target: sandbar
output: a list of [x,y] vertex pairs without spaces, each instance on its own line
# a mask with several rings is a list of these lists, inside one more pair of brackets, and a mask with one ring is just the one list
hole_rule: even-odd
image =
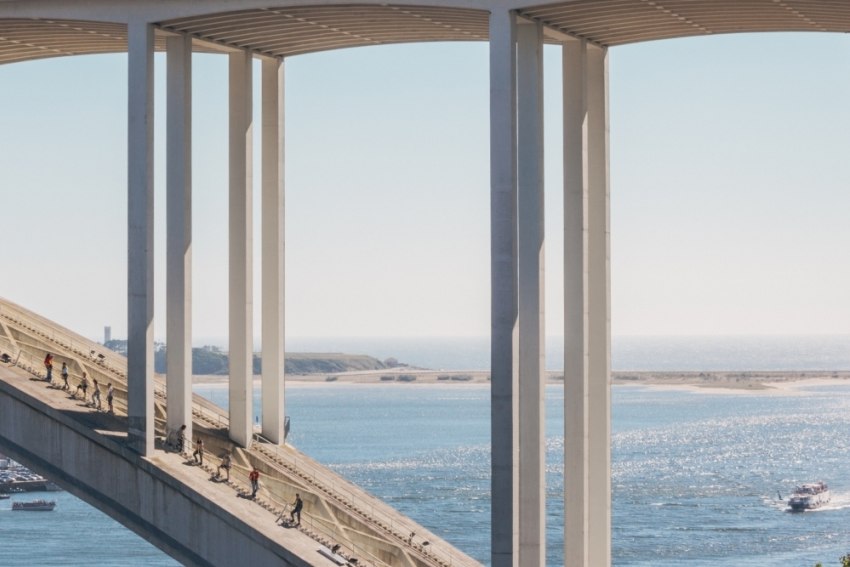
[[[627,385],[656,387],[704,391],[719,390],[742,393],[751,392],[767,393],[771,390],[784,393],[792,393],[805,386],[850,384],[850,371],[623,371],[613,371],[611,383],[615,386]],[[332,373],[290,374],[286,376],[287,386],[291,385],[378,384],[403,386],[436,384],[443,385],[487,385],[490,381],[490,371],[453,371],[410,368],[399,368],[390,370],[358,371]],[[228,375],[195,375],[193,384],[206,386],[227,385]],[[548,371],[547,384],[564,384],[563,372]],[[259,376],[254,376],[255,381],[259,381]]]

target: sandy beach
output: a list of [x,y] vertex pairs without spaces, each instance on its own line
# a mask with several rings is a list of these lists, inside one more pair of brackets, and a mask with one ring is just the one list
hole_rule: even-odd
[[[617,371],[612,373],[612,385],[648,386],[681,389],[691,389],[697,391],[719,390],[739,392],[763,392],[770,390],[788,393],[803,385],[821,385],[850,383],[850,371],[757,371],[657,372],[643,371],[637,372]],[[454,371],[399,368],[400,369],[332,373],[290,374],[286,376],[287,385],[350,384],[394,384],[399,386],[439,384],[444,385],[487,385],[491,374],[487,371]],[[224,375],[196,375],[193,382],[198,385],[226,385],[228,376]],[[547,381],[551,384],[563,384],[563,372],[547,372]]]

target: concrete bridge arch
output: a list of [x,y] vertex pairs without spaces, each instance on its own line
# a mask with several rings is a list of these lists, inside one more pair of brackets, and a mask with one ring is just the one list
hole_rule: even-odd
[[[185,421],[190,396],[187,364],[191,334],[185,313],[191,304],[189,263],[191,174],[186,157],[189,151],[191,51],[225,52],[231,61],[231,235],[232,288],[230,309],[237,326],[230,329],[233,361],[231,435],[238,444],[251,443],[250,374],[250,279],[254,267],[246,263],[251,219],[246,215],[251,175],[250,60],[263,58],[264,122],[264,199],[272,216],[264,220],[264,272],[274,275],[264,287],[264,313],[271,314],[263,334],[274,349],[262,354],[270,369],[262,385],[270,409],[283,406],[283,242],[282,123],[283,61],[300,53],[412,41],[489,41],[491,46],[491,161],[493,442],[493,565],[542,565],[545,561],[543,520],[542,391],[542,165],[541,44],[561,43],[564,55],[566,393],[566,511],[565,563],[572,565],[610,564],[610,335],[607,116],[607,48],[636,42],[742,32],[798,31],[846,33],[850,28],[850,8],[830,0],[579,0],[539,3],[473,0],[376,2],[249,0],[237,4],[226,0],[120,3],[104,0],[72,2],[8,0],[0,2],[0,64],[67,55],[128,51],[130,59],[128,218],[129,233],[130,427],[136,450],[144,455],[152,451],[152,138],[151,53],[165,49],[169,63],[169,200],[168,304],[169,314],[169,393],[174,424]],[[270,410],[262,429],[268,437],[282,442],[280,412]]]

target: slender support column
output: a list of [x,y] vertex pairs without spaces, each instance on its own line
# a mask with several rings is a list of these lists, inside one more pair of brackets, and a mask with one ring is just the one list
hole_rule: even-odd
[[154,246],[154,193],[153,189],[154,69],[153,59],[154,33],[152,26],[142,21],[131,21],[128,26],[128,444],[141,455],[152,455],[154,448],[153,360]]
[[517,191],[515,15],[511,12],[497,10],[490,14],[490,111],[491,227],[491,426],[492,510],[491,515],[492,567],[517,567],[519,534],[518,519],[518,396],[517,255]]
[[535,23],[521,23],[517,26],[518,182],[518,306],[519,336],[519,499],[519,565],[544,567],[546,563],[545,530],[545,389],[544,269],[543,90],[542,52],[543,42],[542,25]]
[[285,407],[284,344],[285,332],[284,309],[284,260],[285,256],[284,221],[285,200],[284,181],[284,66],[283,60],[264,60],[262,66],[262,285],[262,435],[274,443],[283,443],[285,439],[284,426]]
[[564,565],[570,567],[586,567],[590,565],[588,558],[589,469],[588,462],[588,230],[586,85],[586,42],[582,40],[567,40],[563,45],[563,103],[564,199],[564,318],[565,322],[564,445],[564,508],[565,512]]
[[589,268],[588,291],[589,321],[588,331],[589,345],[589,497],[593,505],[589,510],[589,565],[611,565],[611,544],[610,427],[611,420],[610,399],[610,240],[608,164],[607,50],[594,46],[587,46],[587,122],[588,190],[588,264]]
[[229,361],[230,365],[229,394],[230,439],[242,446],[248,447],[252,436],[253,316],[253,293],[252,273],[253,269],[252,170],[252,55],[248,52],[237,52],[229,55],[229,283]]
[[192,439],[192,354],[191,347],[192,294],[191,153],[191,67],[192,45],[190,36],[170,36],[167,40],[167,132],[166,136],[167,154],[167,255],[167,426],[169,430],[179,429],[182,424],[187,426],[185,433],[187,439]]

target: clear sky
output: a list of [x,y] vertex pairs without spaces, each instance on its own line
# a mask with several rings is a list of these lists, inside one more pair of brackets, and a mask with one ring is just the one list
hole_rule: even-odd
[[[613,48],[609,51],[612,281],[612,333],[618,335],[850,333],[850,262],[846,261],[850,229],[850,38],[836,34],[759,34],[662,41]],[[479,336],[489,334],[489,214],[488,53],[486,43],[432,43],[355,49],[294,57],[286,62],[287,335],[294,337],[385,336]],[[0,295],[99,340],[107,323],[118,338],[126,334],[126,55],[57,58],[0,67]],[[219,337],[227,334],[227,126],[226,60],[223,56],[194,55],[194,336]],[[560,51],[546,47],[546,64],[547,333],[563,333],[560,101]],[[157,338],[164,337],[164,57],[157,56]]]

